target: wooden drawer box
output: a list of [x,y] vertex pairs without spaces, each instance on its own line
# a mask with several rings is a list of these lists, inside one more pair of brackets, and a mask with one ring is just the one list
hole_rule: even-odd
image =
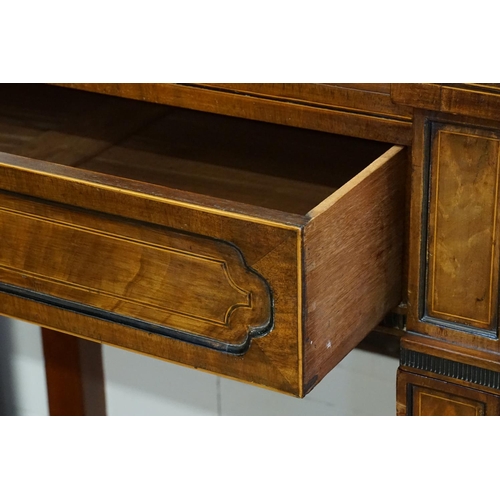
[[396,146],[162,106],[48,86],[2,85],[0,95],[0,313],[94,340],[180,363],[302,397],[365,336],[400,299],[406,150]]

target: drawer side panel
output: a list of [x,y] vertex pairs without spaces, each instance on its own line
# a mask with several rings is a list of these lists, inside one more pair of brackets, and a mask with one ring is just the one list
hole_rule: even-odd
[[405,173],[407,162],[407,151],[399,147],[394,147],[349,182],[311,213],[312,219],[305,229],[305,291],[306,297],[304,353],[305,361],[304,380],[305,394],[309,391],[360,342],[365,335],[382,320],[385,314],[401,300],[402,261],[404,234],[404,216]]

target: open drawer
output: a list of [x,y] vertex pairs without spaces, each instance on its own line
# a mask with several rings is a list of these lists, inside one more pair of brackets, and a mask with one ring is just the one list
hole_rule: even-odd
[[93,340],[199,368],[301,397],[309,391],[400,301],[406,150],[379,143],[41,85],[1,85],[0,98],[0,313]]

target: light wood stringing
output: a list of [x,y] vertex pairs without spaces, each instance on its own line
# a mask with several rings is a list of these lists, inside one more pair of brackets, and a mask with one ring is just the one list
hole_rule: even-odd
[[485,407],[484,403],[478,402],[464,398],[449,395],[439,391],[432,391],[415,387],[413,395],[414,416],[485,416]]
[[[216,348],[236,348],[247,343],[251,335],[269,330],[272,325],[271,296],[266,282],[246,266],[239,252],[227,243],[176,232],[167,228],[140,226],[132,221],[112,219],[103,215],[91,216],[68,208],[0,194],[0,230],[3,236],[0,245],[0,281],[69,301],[85,304],[129,318],[133,318],[196,335],[214,341]],[[19,233],[25,238],[15,246],[11,244]]]
[[432,317],[439,318],[496,332],[498,289],[498,246],[500,242],[497,233],[499,166],[499,141],[486,135],[479,130],[462,129],[448,125],[438,131],[432,142],[431,195],[429,212],[428,265],[429,283],[427,295],[427,314]]
[[[497,314],[494,296],[498,292],[494,284],[492,288],[492,322],[493,328],[487,329],[482,325],[468,325],[462,320],[438,318],[429,314],[429,270],[428,263],[432,257],[428,252],[429,225],[432,221],[429,216],[429,204],[435,191],[430,192],[429,185],[435,185],[436,169],[428,169],[432,158],[429,146],[431,142],[430,128],[464,134],[472,136],[470,144],[473,145],[476,140],[473,136],[479,136],[483,145],[492,139],[494,145],[498,137],[491,123],[480,119],[466,118],[439,113],[415,110],[414,121],[415,135],[412,150],[412,168],[410,225],[408,300],[407,330],[432,337],[445,348],[458,353],[461,345],[468,350],[476,350],[483,353],[475,358],[476,365],[488,350],[493,357],[498,356],[500,348],[496,335],[495,327]],[[472,273],[468,277],[472,289],[490,290],[491,279],[496,280],[500,258],[498,251],[498,244],[495,243],[493,259],[494,266],[492,274],[488,271],[482,275],[482,280],[486,278],[486,283],[475,283],[475,277]],[[478,185],[478,195],[485,198],[486,204],[491,204],[495,196],[491,189],[481,190]],[[497,152],[493,151],[495,158],[481,158],[482,164],[488,168],[496,168]],[[490,229],[489,244],[486,238],[481,255],[491,255],[492,227]],[[454,292],[448,287],[439,291],[446,295]],[[468,263],[462,261],[461,266],[467,269]],[[469,254],[473,264],[476,255]],[[476,154],[473,147],[467,154]],[[491,265],[492,259],[488,259],[487,268]],[[467,200],[467,190],[462,193]],[[446,211],[453,210],[448,205]],[[495,239],[499,238],[497,229]],[[457,224],[463,224],[461,218]],[[461,231],[462,227],[454,230]],[[459,246],[463,243],[457,242]]]
[[462,386],[448,381],[438,380],[399,368],[397,376],[397,414],[401,416],[495,416],[499,414],[500,406],[500,397],[490,393]]

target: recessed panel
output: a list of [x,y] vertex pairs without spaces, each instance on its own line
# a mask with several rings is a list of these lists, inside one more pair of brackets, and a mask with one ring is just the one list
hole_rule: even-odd
[[[251,337],[268,333],[272,326],[271,291],[266,281],[246,264],[239,249],[225,242],[165,228],[135,224],[131,221],[110,218],[103,215],[92,215],[69,209],[64,212],[56,205],[2,195],[0,213],[0,282],[12,286],[11,291],[37,299],[92,315],[105,316],[152,331],[223,351],[238,352],[248,348]],[[100,314],[93,309],[105,312]]]
[[496,247],[498,243],[498,227],[499,140],[486,132],[468,129],[464,130],[450,125],[437,127],[432,137],[429,218],[429,232],[427,245],[428,278],[426,316],[496,333],[498,286],[498,257]]

